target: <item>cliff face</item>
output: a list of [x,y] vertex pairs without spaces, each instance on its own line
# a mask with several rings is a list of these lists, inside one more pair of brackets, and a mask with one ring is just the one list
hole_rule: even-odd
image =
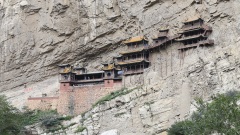
[[[78,62],[92,70],[96,70],[100,68],[101,62],[110,61],[112,56],[117,54],[122,48],[120,44],[122,40],[132,36],[141,35],[145,35],[150,38],[156,33],[158,28],[168,26],[171,34],[175,34],[179,31],[183,21],[196,15],[201,15],[205,22],[213,28],[213,32],[210,38],[215,40],[215,47],[205,48],[199,48],[185,52],[183,60],[180,58],[175,45],[167,49],[160,54],[165,63],[171,58],[167,57],[173,49],[173,61],[170,68],[170,64],[165,64],[165,68],[168,72],[162,76],[158,69],[157,61],[153,62],[153,66],[146,70],[145,77],[146,86],[142,89],[138,90],[136,94],[128,95],[133,99],[124,101],[120,108],[114,105],[111,107],[93,112],[93,119],[89,119],[85,124],[91,132],[88,134],[99,133],[112,129],[118,129],[123,133],[135,133],[139,135],[138,131],[144,134],[158,134],[176,120],[183,119],[189,115],[191,108],[191,103],[195,97],[202,97],[207,99],[210,95],[231,90],[237,90],[240,86],[239,80],[240,66],[239,46],[240,34],[240,11],[239,9],[240,1],[236,0],[206,0],[199,4],[194,0],[143,0],[139,1],[133,0],[50,0],[43,1],[29,0],[0,0],[0,25],[1,29],[0,34],[0,91],[4,92],[16,106],[20,107],[24,104],[18,101],[24,100],[30,95],[38,95],[42,93],[49,93],[53,95],[58,89],[56,65],[62,63],[71,63]],[[107,124],[113,121],[127,121],[128,124]],[[127,126],[125,128],[121,127],[123,125]],[[112,119],[109,121],[104,121],[108,119]]]
[[[172,33],[176,33],[181,25],[182,21],[197,14],[202,15],[206,22],[212,25],[214,29],[214,39],[219,38],[216,42],[218,46],[223,47],[234,43],[237,39],[238,14],[237,1],[204,1],[203,4],[196,4],[194,0],[179,1],[159,0],[127,1],[107,0],[107,1],[57,0],[38,1],[30,0],[1,0],[0,21],[1,28],[0,35],[0,49],[1,53],[0,62],[1,83],[0,87],[1,91],[9,90],[13,88],[18,87],[26,83],[31,83],[40,81],[57,74],[56,69],[56,65],[60,63],[71,63],[78,61],[86,65],[87,64],[92,68],[98,68],[99,64],[91,61],[92,59],[100,61],[106,61],[112,58],[108,55],[100,55],[111,51],[118,47],[120,41],[129,37],[137,35],[146,35],[151,38],[160,26],[169,26]],[[227,37],[224,35],[231,35],[231,37]]]

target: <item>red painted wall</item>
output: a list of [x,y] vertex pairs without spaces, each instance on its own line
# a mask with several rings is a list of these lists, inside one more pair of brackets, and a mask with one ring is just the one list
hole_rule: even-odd
[[60,83],[60,92],[65,92],[71,90],[70,87],[70,83]]
[[104,83],[104,87],[110,87],[110,88],[114,87],[114,80],[105,80]]
[[[114,91],[119,90],[119,87],[115,88],[114,83],[113,79],[111,82],[107,84],[111,84],[107,86],[114,86],[114,87],[105,87],[105,84],[102,84],[90,86],[76,87],[72,87],[72,90],[70,91],[61,91],[59,96],[58,107],[57,109],[60,114],[69,114],[73,113],[73,115],[78,115],[84,112],[89,110],[92,106],[92,105],[98,101],[98,100]],[[116,83],[121,86],[121,84],[120,82]]]

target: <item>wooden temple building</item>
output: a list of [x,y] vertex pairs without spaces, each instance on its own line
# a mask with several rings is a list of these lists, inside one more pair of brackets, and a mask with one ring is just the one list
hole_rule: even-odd
[[129,39],[129,40],[124,41],[123,44],[127,45],[127,50],[125,51],[120,53],[121,57],[117,57],[117,63],[116,65],[120,66],[124,76],[132,75],[137,74],[142,74],[145,68],[148,68],[150,64],[149,60],[148,41],[144,36],[137,36],[139,37],[134,37]]
[[200,46],[209,46],[214,44],[214,42],[213,40],[209,40],[208,37],[211,33],[212,32],[212,28],[204,24],[204,21],[199,17],[194,17],[196,18],[192,18],[184,22],[184,24],[182,28],[182,31],[178,34],[181,34],[180,38],[176,39],[178,41],[183,43],[185,45],[181,47],[178,49],[183,51],[186,50],[193,48],[196,48]]
[[148,47],[149,51],[153,52],[154,51],[160,51],[160,49],[165,48],[169,45],[173,44],[174,41],[175,43],[175,39],[179,37],[178,35],[172,36],[169,35],[169,29],[165,28],[161,28],[158,33],[157,36],[153,37],[153,41],[152,45]]
[[59,65],[59,82],[61,83],[60,86],[67,86],[65,85],[78,87],[85,86],[90,86],[94,85],[105,84],[107,88],[108,87],[111,87],[115,84],[113,83],[117,83],[121,82],[122,78],[121,77],[121,71],[120,67],[115,66],[114,62],[113,64],[103,64],[104,68],[103,66],[102,71],[92,72],[86,72],[88,71],[84,68],[80,67],[74,67],[69,64]]
[[59,65],[59,74],[60,90],[66,89],[61,87],[69,86],[73,86],[78,87],[82,86],[91,85],[104,84],[104,71],[92,72],[86,72],[86,69],[81,67],[74,67],[69,64],[64,64],[66,65]]
[[[188,20],[184,22],[180,32],[176,35],[170,36],[169,29],[163,28],[159,30],[157,36],[153,38],[153,42],[150,46],[146,37],[142,36],[133,37],[127,40],[122,42],[128,48],[124,51],[119,53],[119,56],[113,58],[114,61],[111,63],[104,63],[101,71],[93,72],[89,72],[83,67],[75,67],[69,64],[58,65],[59,69],[59,75],[60,91],[58,97],[32,97],[28,99],[30,108],[32,109],[51,108],[50,106],[46,108],[46,106],[51,105],[56,107],[59,113],[66,114],[72,112],[69,114],[79,114],[91,108],[94,103],[101,98],[110,93],[120,89],[125,86],[126,82],[129,82],[129,86],[142,84],[139,80],[139,78],[143,79],[143,83],[144,85],[144,78],[139,75],[144,73],[144,69],[149,68],[151,63],[149,62],[155,62],[159,57],[161,61],[163,58],[166,62],[159,62],[159,65],[154,65],[154,70],[155,70],[155,66],[160,68],[156,71],[161,71],[161,77],[164,72],[163,70],[165,65],[166,71],[166,76],[168,71],[168,65],[172,66],[172,54],[168,55],[164,54],[165,49],[162,54],[158,53],[170,45],[180,45],[172,48],[177,48],[182,52],[192,48],[195,48],[203,46],[210,46],[214,44],[214,40],[209,40],[208,38],[212,31],[212,28],[204,24],[204,21],[200,17],[196,17]],[[136,75],[140,76],[136,76],[138,80],[133,77],[132,76]],[[175,42],[176,44],[172,44]],[[170,61],[167,60],[171,59]]]

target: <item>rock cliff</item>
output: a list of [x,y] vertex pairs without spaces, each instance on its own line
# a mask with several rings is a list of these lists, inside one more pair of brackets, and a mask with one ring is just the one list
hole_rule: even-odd
[[[240,11],[239,9],[240,1],[236,0],[204,0],[200,2],[193,0],[143,0],[139,1],[133,0],[47,0],[43,1],[29,0],[0,0],[0,91],[7,95],[16,106],[21,107],[24,105],[21,101],[26,99],[29,96],[47,93],[54,95],[58,90],[57,74],[56,65],[62,63],[73,63],[78,62],[92,70],[100,69],[101,62],[110,61],[112,56],[117,55],[119,50],[125,48],[120,45],[121,41],[132,36],[141,35],[145,35],[150,38],[155,34],[160,27],[170,27],[170,34],[176,34],[180,29],[183,21],[196,15],[201,15],[205,22],[213,28],[213,32],[209,38],[216,40],[214,47],[193,49],[185,52],[183,60],[180,58],[175,46],[168,47],[162,54],[163,61],[167,61],[171,50],[175,50],[175,52],[170,54],[174,57],[171,69],[167,70],[164,76],[160,75],[158,71],[158,65],[153,66],[146,70],[144,79],[146,85],[142,89],[138,89],[127,95],[118,98],[94,109],[82,124],[88,128],[81,134],[99,134],[109,130],[116,129],[120,134],[129,135],[140,135],[159,134],[172,124],[174,121],[183,119],[189,116],[193,108],[193,102],[195,97],[201,97],[205,99],[214,94],[232,90],[238,90],[240,86],[240,57],[239,53],[240,27]],[[166,69],[170,68],[170,65],[166,64]]]

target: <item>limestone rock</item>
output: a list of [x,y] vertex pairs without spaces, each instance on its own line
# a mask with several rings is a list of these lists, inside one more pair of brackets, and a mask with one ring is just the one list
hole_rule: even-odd
[[113,130],[111,130],[101,133],[101,135],[121,135],[117,132],[119,131],[115,129]]
[[25,0],[24,0],[20,2],[20,6],[23,7],[28,6],[30,4]]

